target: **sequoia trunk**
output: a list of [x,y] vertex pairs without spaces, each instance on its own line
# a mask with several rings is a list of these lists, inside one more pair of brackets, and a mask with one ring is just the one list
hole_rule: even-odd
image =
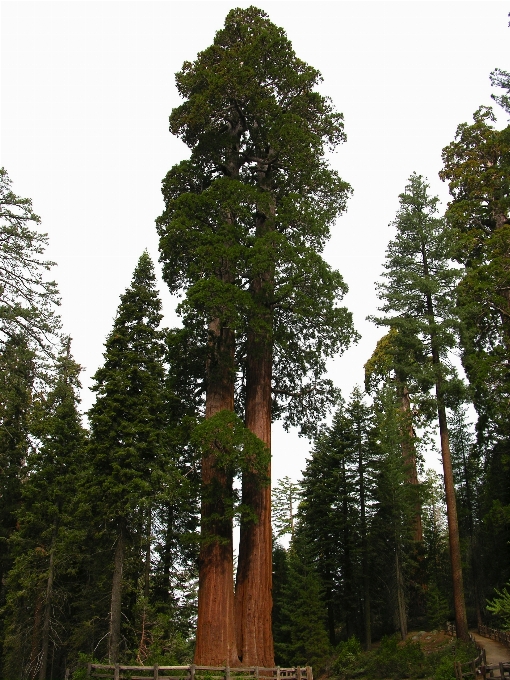
[[[239,666],[235,636],[232,521],[230,509],[233,494],[232,485],[232,476],[216,465],[215,444],[210,451],[204,453],[202,459],[201,544],[199,563],[198,619],[194,662],[198,665],[223,666]],[[206,419],[224,410],[234,411],[234,332],[216,319],[209,325],[209,356],[207,368]]]
[[[267,469],[267,479],[248,471],[243,475],[242,492],[242,503],[249,507],[255,518],[241,524],[239,554],[236,587],[236,623],[238,648],[243,666],[274,667],[274,653],[272,631],[272,545],[270,467],[270,462]],[[266,337],[271,333],[268,325],[266,336],[250,331],[247,346],[246,396],[246,426],[271,450],[271,389],[272,367],[272,341]]]

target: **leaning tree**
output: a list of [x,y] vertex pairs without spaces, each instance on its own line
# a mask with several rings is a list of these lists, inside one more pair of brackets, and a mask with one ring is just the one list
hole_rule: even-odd
[[[321,80],[319,72],[297,58],[283,30],[273,25],[263,11],[253,8],[231,10],[212,44],[192,62],[186,62],[176,77],[178,90],[185,101],[170,114],[170,129],[191,148],[191,157],[172,168],[162,184],[166,207],[158,222],[164,276],[172,292],[187,291],[180,310],[189,319],[201,320],[208,330],[205,422],[202,427],[202,541],[200,567],[196,662],[272,666],[271,610],[270,436],[272,419],[282,416],[287,425],[298,424],[309,431],[334,398],[332,383],[323,379],[326,358],[346,347],[354,336],[350,314],[336,303],[347,289],[338,271],[332,270],[320,255],[336,217],[343,211],[350,188],[329,165],[325,152],[345,140],[342,117],[316,88]],[[232,566],[232,475],[242,470],[241,534],[234,604]]]

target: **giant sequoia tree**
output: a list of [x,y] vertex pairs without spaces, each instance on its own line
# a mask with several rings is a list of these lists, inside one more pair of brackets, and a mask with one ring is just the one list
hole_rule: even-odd
[[[316,417],[322,415],[333,393],[331,383],[323,379],[326,357],[347,346],[353,335],[350,315],[336,304],[347,289],[339,273],[331,269],[320,255],[334,220],[344,209],[349,188],[329,166],[324,153],[344,140],[342,115],[335,112],[329,100],[316,91],[321,74],[297,58],[283,30],[273,25],[264,12],[252,7],[232,10],[211,45],[177,74],[177,87],[185,102],[171,113],[169,128],[191,148],[191,157],[171,169],[162,185],[167,208],[158,221],[164,276],[172,292],[186,288],[186,297],[180,309],[189,318],[201,319],[208,329],[208,358],[206,364],[206,419],[212,420],[203,439],[202,480],[202,537],[196,662],[265,665],[273,664],[271,625],[271,575],[270,464],[264,457],[270,449],[271,418],[284,417],[287,423],[312,427]],[[245,511],[242,524],[234,612],[232,573],[231,507],[235,452],[243,443],[232,441],[232,433],[239,431],[234,419],[234,394],[237,374],[241,376],[237,409],[253,439],[242,435],[245,447],[243,460],[242,505]]]
[[490,108],[482,107],[474,114],[473,124],[464,123],[458,127],[455,140],[442,150],[444,166],[439,176],[448,182],[452,198],[445,216],[457,231],[458,248],[455,256],[465,267],[459,290],[459,311],[464,322],[462,338],[464,367],[474,391],[475,405],[480,415],[479,429],[489,431],[493,425],[500,435],[509,436],[507,415],[510,383],[508,366],[510,347],[510,126],[500,130],[495,129],[495,116]]

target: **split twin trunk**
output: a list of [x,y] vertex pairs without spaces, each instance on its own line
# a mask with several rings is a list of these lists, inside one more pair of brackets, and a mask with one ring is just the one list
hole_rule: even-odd
[[[217,442],[204,455],[202,461],[203,496],[202,505],[202,544],[200,556],[199,597],[195,664],[274,667],[274,656],[271,621],[272,603],[272,553],[270,477],[270,461],[263,475],[254,469],[246,468],[243,473],[242,486],[242,505],[250,509],[250,520],[241,523],[239,554],[235,590],[234,595],[232,521],[228,503],[232,500],[232,476],[218,464],[221,443]],[[246,426],[270,451],[271,423],[271,387],[272,357],[271,344],[251,331],[248,335],[247,351],[245,419]],[[234,411],[234,334],[230,328],[216,320],[209,325],[208,387],[206,397],[206,419],[225,410]]]

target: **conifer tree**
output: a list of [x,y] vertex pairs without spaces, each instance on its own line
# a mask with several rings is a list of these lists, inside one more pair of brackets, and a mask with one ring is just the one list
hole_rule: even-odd
[[444,485],[441,475],[429,469],[426,473],[423,485],[423,519],[425,554],[425,569],[427,576],[426,615],[430,626],[436,628],[444,625],[450,615],[450,608],[451,595],[448,538],[448,529],[445,502]]
[[[9,540],[15,531],[22,500],[22,490],[27,471],[26,464],[28,456],[32,448],[31,433],[35,371],[35,353],[29,348],[27,339],[21,334],[17,334],[5,342],[0,353],[0,606],[4,606],[6,599],[6,583],[7,575],[12,566],[13,558]],[[4,640],[3,629],[5,618],[0,623],[0,641]]]
[[[389,332],[378,341],[374,352],[365,365],[365,386],[368,392],[372,392],[378,388],[387,387],[392,383],[396,390],[400,402],[401,442],[402,453],[408,477],[408,482],[416,488],[416,511],[414,521],[414,540],[419,544],[422,540],[421,506],[418,491],[418,481],[416,439],[414,424],[416,417],[416,407],[421,407],[422,417],[430,410],[427,398],[419,394],[420,387],[413,375],[415,371],[417,360],[415,356],[416,347],[410,347],[402,348],[395,328],[391,328]],[[411,405],[411,397],[415,400],[413,416]]]
[[89,412],[91,469],[90,474],[90,489],[99,518],[114,539],[115,548],[110,599],[109,656],[111,663],[119,661],[121,634],[123,568],[128,545],[140,531],[140,516],[146,517],[156,493],[166,462],[163,447],[163,436],[165,425],[163,346],[163,335],[159,328],[161,317],[161,304],[155,285],[154,268],[148,253],[144,252],[140,258],[134,272],[131,285],[121,297],[113,327],[105,343],[104,365],[94,374],[96,401]]
[[395,220],[396,236],[389,244],[383,273],[384,282],[378,285],[381,309],[385,316],[377,318],[377,322],[397,329],[399,342],[404,347],[421,346],[419,355],[428,359],[420,365],[416,365],[417,374],[424,389],[434,387],[441,443],[449,527],[450,551],[457,634],[462,639],[468,638],[457,515],[446,411],[447,403],[454,403],[459,396],[460,385],[448,363],[448,351],[455,345],[458,328],[455,306],[455,287],[459,277],[458,271],[451,266],[452,250],[452,236],[443,221],[436,217],[438,199],[428,195],[428,186],[420,176],[412,174],[404,193],[400,195],[400,207]]
[[311,665],[316,667],[324,662],[331,650],[326,629],[326,608],[324,602],[322,584],[314,562],[309,553],[310,545],[296,535],[287,553],[287,570],[286,579],[279,601],[281,609],[280,616],[282,620],[277,649],[282,664],[287,666],[296,665]]
[[75,570],[77,548],[74,536],[74,501],[83,464],[85,434],[78,409],[79,373],[81,369],[71,357],[69,338],[63,341],[49,393],[37,401],[30,429],[38,442],[38,448],[28,457],[26,479],[22,487],[21,506],[17,514],[18,527],[10,542],[15,561],[8,577],[8,591],[5,670],[7,676],[36,677],[43,680],[48,676],[48,661],[50,649],[56,666],[62,669],[63,652],[68,634],[62,603],[70,598],[69,575]]
[[328,615],[328,631],[331,644],[337,643],[337,627],[342,626],[347,637],[356,634],[364,636],[367,649],[371,646],[370,563],[369,538],[373,502],[375,469],[377,464],[375,457],[373,416],[369,407],[363,403],[363,396],[359,388],[355,388],[347,405],[341,402],[334,416],[332,426],[324,430],[316,440],[312,455],[303,474],[302,497],[299,514],[300,535],[306,539],[311,554],[315,556],[317,571],[321,578]]
[[31,199],[22,198],[13,193],[10,179],[5,168],[0,168],[0,347],[10,338],[21,336],[25,337],[31,349],[51,355],[56,336],[60,328],[60,320],[55,309],[60,303],[58,292],[55,282],[45,280],[43,273],[51,268],[55,263],[41,259],[48,241],[47,235],[35,231],[41,220],[33,211]]
[[287,476],[278,481],[277,485],[272,489],[272,518],[275,537],[279,538],[286,534],[290,534],[291,539],[294,534],[301,487]]
[[408,482],[408,475],[401,451],[402,433],[402,415],[399,394],[393,385],[384,385],[377,391],[374,407],[375,412],[378,455],[377,477],[373,497],[373,515],[370,539],[373,550],[374,571],[379,581],[379,598],[384,590],[389,594],[389,598],[382,597],[386,606],[386,626],[391,621],[393,631],[399,631],[402,639],[406,639],[408,626],[410,557],[412,552],[413,520],[415,509],[415,495],[413,487]]
[[[182,310],[209,327],[206,417],[226,420],[220,413],[234,411],[235,356],[245,376],[241,413],[247,428],[269,451],[271,417],[285,416],[288,423],[312,427],[317,415],[322,416],[333,395],[331,383],[324,380],[325,358],[346,346],[353,337],[350,315],[336,303],[347,289],[338,272],[332,270],[320,256],[334,219],[343,211],[349,188],[327,164],[324,149],[337,146],[344,138],[342,118],[316,89],[321,74],[297,58],[283,30],[273,25],[263,11],[252,8],[232,10],[211,45],[177,75],[177,86],[185,101],[171,113],[170,128],[192,148],[191,159],[176,166],[167,174],[163,189],[167,208],[158,222],[164,276],[173,292],[184,286],[187,292]],[[242,504],[251,519],[242,522],[236,589],[236,637],[230,603],[232,555],[227,504],[202,504],[202,546],[196,663],[237,663],[271,666],[273,661],[270,621],[271,603],[271,542],[269,464],[260,475],[254,460],[243,472]],[[227,475],[218,468],[218,452],[221,448],[220,428],[216,430],[216,443],[203,451],[202,472],[205,496],[216,485],[225,501],[231,497],[231,470]],[[221,611],[217,604],[218,587],[223,594]],[[278,399],[272,413],[272,396]]]

